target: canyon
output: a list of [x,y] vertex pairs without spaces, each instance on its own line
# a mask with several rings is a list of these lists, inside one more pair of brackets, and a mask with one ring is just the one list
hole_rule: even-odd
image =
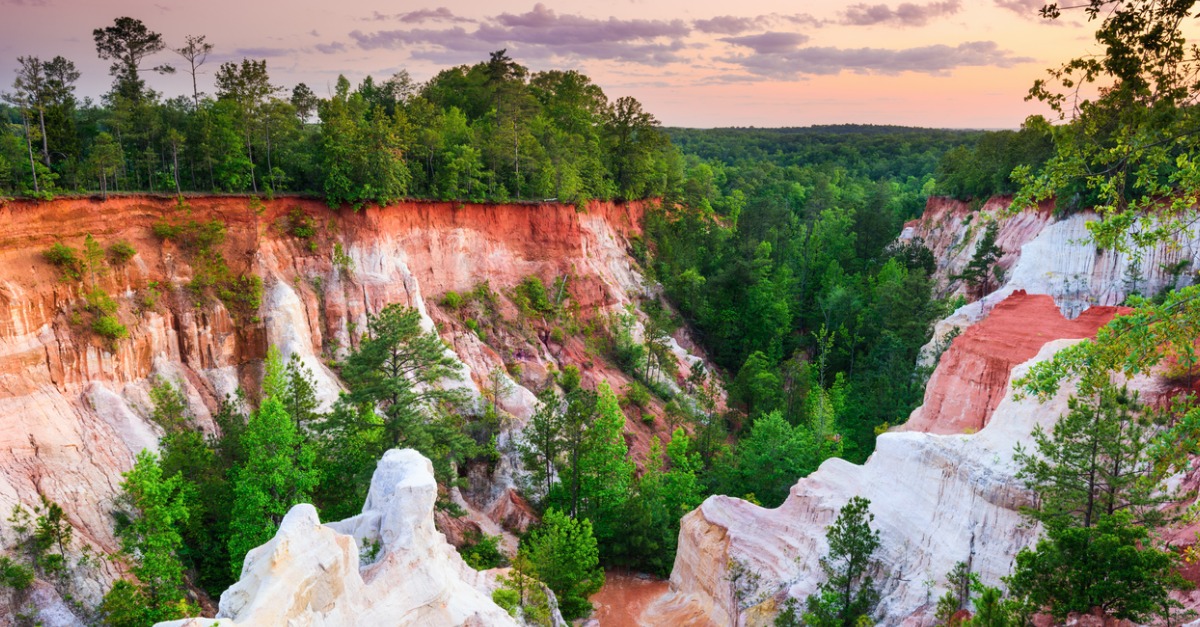
[[[963,202],[933,198],[922,218],[906,225],[899,241],[924,243],[933,252],[941,294],[952,295],[964,289],[954,279],[973,255],[987,221],[996,220],[1007,280],[999,289],[974,302],[966,303],[939,323],[923,358],[936,365],[925,391],[925,400],[907,422],[878,437],[874,454],[860,467],[833,458],[795,485],[781,507],[769,510],[730,496],[713,496],[684,517],[669,591],[649,607],[641,619],[644,624],[768,625],[789,598],[803,602],[821,580],[819,560],[827,551],[826,529],[852,496],[868,497],[882,544],[874,574],[882,596],[875,617],[879,624],[932,625],[935,602],[946,588],[946,575],[957,561],[969,562],[984,584],[997,586],[1011,570],[1013,555],[1037,536],[1018,511],[1032,498],[1015,477],[1014,446],[1028,443],[1034,427],[1051,425],[1066,408],[1069,386],[1044,403],[1030,398],[1015,400],[1011,382],[1034,364],[1073,342],[1093,336],[1098,328],[1124,310],[1118,306],[1133,289],[1149,296],[1167,287],[1190,284],[1200,253],[1200,234],[1185,234],[1178,247],[1161,246],[1138,255],[1117,254],[1096,247],[1087,237],[1086,224],[1098,218],[1087,212],[1057,219],[1050,204],[1018,212],[1008,211],[1009,198],[991,199],[976,212]],[[1130,382],[1148,398],[1162,390],[1159,382],[1143,376]],[[1174,537],[1180,546],[1191,545],[1195,536],[1179,533]],[[743,572],[758,574],[749,586]]]
[[[591,355],[583,337],[497,330],[485,339],[446,298],[486,287],[496,294],[502,319],[520,316],[510,291],[529,276],[562,288],[580,321],[626,311],[642,297],[655,297],[631,251],[640,236],[645,203],[477,204],[418,202],[337,212],[312,199],[122,197],[0,204],[0,366],[0,511],[36,506],[43,496],[65,508],[79,544],[109,555],[117,550],[110,513],[123,473],[141,449],[155,450],[162,430],[151,418],[150,388],[160,377],[177,382],[186,394],[194,425],[212,434],[217,404],[239,388],[256,398],[268,346],[301,360],[316,376],[318,397],[327,408],[341,390],[332,363],[355,344],[370,315],[391,302],[416,307],[427,330],[437,330],[460,365],[463,387],[477,397],[504,381],[495,402],[512,419],[499,444],[504,454],[492,472],[475,473],[449,496],[469,513],[458,522],[433,510],[426,460],[396,451],[384,458],[361,517],[322,525],[311,506],[294,507],[274,539],[249,555],[242,579],[221,598],[221,614],[241,625],[275,621],[297,587],[313,612],[401,611],[425,624],[505,624],[488,597],[495,575],[469,570],[439,533],[456,540],[469,525],[504,536],[507,547],[535,518],[516,490],[519,470],[510,437],[534,411],[534,393],[554,371],[575,364],[589,386],[603,380],[620,390],[630,379]],[[1146,294],[1189,283],[1200,256],[1200,233],[1136,257],[1098,249],[1086,239],[1087,212],[1057,219],[1051,205],[1010,214],[1002,197],[974,211],[964,203],[934,198],[922,218],[907,225],[900,240],[928,245],[937,261],[938,290],[947,297],[963,289],[952,278],[969,261],[987,220],[998,222],[1006,280],[995,292],[963,305],[939,323],[923,357],[933,368],[921,407],[906,422],[879,436],[874,454],[861,467],[833,458],[795,485],[785,503],[772,511],[734,497],[713,496],[684,517],[669,585],[626,579],[599,597],[602,618],[641,624],[768,625],[787,599],[803,599],[817,587],[826,528],[851,496],[867,496],[881,536],[879,624],[928,625],[951,566],[968,558],[984,583],[995,584],[1011,569],[1013,555],[1037,535],[1017,511],[1031,498],[1014,478],[1013,447],[1063,412],[1069,389],[1046,402],[1012,398],[1012,378],[1112,319],[1131,290]],[[262,277],[262,305],[251,313],[185,287],[198,273],[187,247],[155,235],[156,224],[219,221],[226,227],[220,250],[233,274]],[[129,261],[75,281],[63,279],[42,253],[57,241],[80,249],[87,235],[104,245],[124,240],[138,252]],[[87,290],[93,286],[113,295],[130,336],[110,343],[77,321]],[[38,619],[46,625],[82,625],[53,587],[39,581],[32,595]],[[122,570],[102,560],[70,584],[84,602],[95,602]],[[627,420],[626,439],[635,457],[644,456],[652,437],[666,437],[664,420]],[[429,589],[377,592],[403,568],[428,569]],[[671,341],[683,377],[705,358],[683,329]],[[371,537],[391,537],[381,559],[358,568],[358,545]],[[753,586],[733,589],[731,567],[759,573]],[[296,215],[314,230],[308,238],[294,234]],[[1134,385],[1152,395],[1158,383],[1146,377]],[[636,607],[613,608],[611,599],[636,598]],[[0,600],[0,617],[14,612]]]
[[[10,200],[0,209],[0,388],[0,511],[36,507],[42,498],[61,504],[74,531],[77,550],[86,546],[99,555],[112,555],[118,547],[110,514],[122,476],[141,449],[155,451],[163,429],[151,420],[150,388],[161,378],[176,383],[186,395],[193,425],[211,434],[217,404],[240,388],[255,399],[268,346],[277,347],[285,359],[295,355],[314,373],[318,398],[326,409],[341,389],[329,364],[355,345],[369,315],[394,302],[417,308],[426,330],[438,330],[460,366],[462,386],[478,399],[481,389],[503,382],[495,403],[511,419],[499,442],[504,455],[492,473],[472,473],[471,487],[450,496],[469,512],[471,522],[516,544],[510,532],[527,528],[532,512],[515,491],[515,457],[508,435],[534,412],[534,393],[553,372],[576,364],[587,386],[605,380],[620,391],[631,379],[591,356],[581,336],[513,332],[485,340],[442,300],[448,292],[467,293],[484,286],[494,294],[504,321],[518,317],[510,289],[530,276],[561,287],[579,324],[625,309],[651,293],[628,249],[639,234],[645,204],[594,202],[585,207],[552,203],[492,204],[417,202],[340,212],[307,198],[200,197],[183,199],[133,196],[108,199],[72,198],[42,203]],[[223,224],[224,238],[216,248],[233,275],[262,277],[261,307],[251,312],[186,287],[199,272],[188,246],[156,235],[156,225]],[[105,264],[77,280],[66,279],[43,255],[56,241],[81,250],[88,235],[103,247],[124,240],[137,252],[124,264]],[[113,296],[129,336],[111,343],[81,323],[86,292],[94,286]],[[99,559],[93,572],[79,573],[70,585],[77,600],[93,605],[122,570],[114,563]],[[68,608],[48,586],[39,586],[38,619],[49,625],[74,624]],[[628,420],[626,438],[635,454],[645,454],[652,437],[669,434],[663,421]],[[695,346],[683,331],[670,341],[684,374],[703,359],[682,348]],[[303,237],[292,234],[297,219],[312,230]],[[13,616],[14,608],[0,606],[0,616]]]

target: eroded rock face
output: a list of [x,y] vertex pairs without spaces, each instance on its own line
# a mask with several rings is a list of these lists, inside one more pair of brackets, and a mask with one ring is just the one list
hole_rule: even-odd
[[[278,346],[286,358],[296,354],[315,374],[318,396],[327,408],[340,391],[335,375],[325,365],[328,358],[344,355],[366,328],[367,316],[394,302],[418,308],[426,328],[439,331],[462,366],[462,386],[476,392],[492,372],[513,364],[532,374],[579,365],[586,385],[609,379],[618,391],[628,379],[591,360],[576,337],[562,347],[540,337],[533,349],[515,356],[500,354],[435,302],[448,290],[465,292],[484,281],[501,294],[531,274],[549,285],[556,277],[569,276],[567,289],[585,317],[622,309],[645,289],[636,264],[626,253],[629,238],[640,233],[642,203],[591,203],[583,213],[572,205],[411,202],[339,213],[312,199],[278,198],[253,207],[245,197],[196,197],[179,207],[174,199],[126,197],[102,201],[82,199],[0,204],[0,378],[0,511],[9,512],[16,503],[31,507],[43,496],[64,506],[78,540],[107,555],[118,549],[109,512],[123,473],[142,449],[156,450],[161,429],[150,421],[149,389],[157,376],[177,382],[188,398],[197,427],[213,433],[211,415],[224,397],[240,387],[255,399],[267,346]],[[194,275],[186,249],[153,236],[154,223],[176,223],[222,221],[227,233],[220,250],[234,274],[254,274],[264,279],[263,307],[257,312],[236,317],[213,297],[197,303],[185,287]],[[125,239],[138,251],[129,263],[81,281],[63,281],[41,253],[57,240],[78,249],[89,233],[103,246]],[[510,494],[519,470],[512,457],[502,459],[486,487],[469,495],[480,511],[493,512],[521,528],[530,519]],[[93,284],[115,298],[130,336],[112,345],[91,334],[87,317],[73,318]],[[528,381],[512,380],[498,402],[517,428],[533,411],[535,398]],[[100,576],[82,583],[77,597],[94,604],[119,572],[111,562],[102,559]],[[289,235],[284,224],[294,208],[313,218],[319,234],[308,242]],[[629,424],[631,445],[644,451],[657,428],[632,419]],[[154,306],[140,304],[152,285],[159,295]],[[502,448],[511,441],[507,432],[499,438]],[[0,598],[0,616],[9,610]]]
[[923,354],[928,361],[935,357],[933,348],[956,329],[961,330],[985,318],[994,307],[1016,291],[1050,295],[1065,317],[1073,319],[1091,307],[1120,305],[1130,293],[1152,296],[1171,286],[1190,285],[1195,275],[1190,270],[1200,266],[1200,224],[1181,234],[1178,245],[1162,244],[1132,253],[1098,248],[1088,233],[1087,224],[1099,218],[1093,211],[1081,211],[1061,219],[1053,217],[1053,202],[1009,215],[1005,213],[1012,199],[1004,196],[991,199],[975,212],[965,203],[945,198],[930,198],[924,216],[905,225],[900,242],[921,240],[932,252],[937,265],[935,276],[941,295],[962,294],[966,287],[950,278],[961,271],[971,258],[989,220],[999,223],[997,243],[1005,252],[999,263],[1005,271],[1005,284],[977,301],[967,304],[936,325],[933,339]]
[[988,316],[955,338],[928,382],[923,403],[898,430],[943,434],[975,432],[983,428],[1008,391],[1007,384],[1012,368],[1036,355],[1048,339],[1092,338],[1099,329],[1124,309],[1116,307],[1093,307],[1072,320],[1064,318],[1050,296],[1015,291],[993,308]]
[[[875,453],[860,467],[839,459],[828,460],[813,474],[799,481],[781,506],[771,511],[733,497],[713,496],[684,517],[668,595],[655,602],[644,619],[651,624],[674,624],[755,625],[768,624],[783,601],[791,597],[802,601],[815,590],[822,578],[818,560],[827,553],[826,530],[841,508],[855,495],[869,498],[882,544],[876,556],[882,566],[876,576],[883,597],[876,614],[879,624],[897,625],[909,619],[918,625],[945,588],[945,575],[958,561],[968,561],[985,584],[996,585],[1011,569],[1013,555],[1032,540],[1037,530],[1029,527],[1017,508],[1030,504],[1030,496],[1014,478],[1013,445],[1026,441],[1036,424],[1050,425],[1066,407],[1067,389],[1043,405],[1034,400],[1013,401],[1009,385],[987,425],[976,435],[950,435],[910,432],[885,433],[878,438]],[[729,578],[731,560],[762,576],[759,586],[735,600]],[[1013,378],[1073,341],[1061,340],[1047,343],[1034,358],[1013,370]]]
[[223,625],[229,626],[296,625],[346,626],[373,625],[455,626],[460,625],[518,625],[490,596],[496,585],[492,578],[469,567],[434,527],[434,505],[438,493],[431,462],[412,449],[388,451],[378,465],[361,515],[322,526],[312,505],[300,504],[289,510],[273,540],[247,553],[240,580],[222,595],[217,619],[191,619],[161,623],[159,627]]

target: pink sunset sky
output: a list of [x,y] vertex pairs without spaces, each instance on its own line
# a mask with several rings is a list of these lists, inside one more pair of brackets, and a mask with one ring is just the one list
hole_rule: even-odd
[[[864,123],[963,128],[1016,128],[1028,114],[1047,112],[1041,104],[1022,101],[1032,81],[1070,57],[1098,51],[1092,39],[1093,26],[1076,13],[1050,24],[1036,15],[1043,0],[952,0],[925,2],[614,0],[607,2],[502,0],[446,2],[203,0],[0,0],[0,60],[11,70],[19,55],[66,56],[83,72],[77,95],[97,97],[109,88],[108,63],[96,57],[91,32],[123,15],[139,18],[177,48],[187,34],[205,35],[216,48],[203,70],[201,89],[211,92],[212,75],[220,61],[266,58],[273,83],[288,88],[303,81],[323,96],[341,73],[356,82],[369,74],[382,79],[403,68],[421,82],[446,66],[484,61],[490,51],[507,48],[510,56],[532,70],[577,69],[591,76],[611,98],[634,95],[667,126],[799,126],[838,123]],[[147,75],[148,85],[168,96],[190,93],[190,79],[184,73],[171,76]],[[146,65],[181,61],[165,51]],[[0,84],[7,89],[11,73]]]

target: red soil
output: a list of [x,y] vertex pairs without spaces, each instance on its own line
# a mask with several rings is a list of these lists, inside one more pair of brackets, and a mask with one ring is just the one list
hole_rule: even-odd
[[1092,307],[1072,321],[1064,318],[1050,296],[1017,291],[996,306],[989,315],[957,337],[942,358],[927,387],[924,404],[899,430],[947,434],[982,429],[1008,391],[1008,381],[1013,367],[1034,357],[1047,342],[1060,339],[1094,337],[1098,329],[1109,322],[1113,317],[1129,310],[1119,307]]
[[600,627],[636,627],[647,624],[640,621],[641,615],[649,604],[667,592],[670,582],[645,575],[619,571],[608,571],[604,586],[590,599],[596,608],[593,618],[597,620]]

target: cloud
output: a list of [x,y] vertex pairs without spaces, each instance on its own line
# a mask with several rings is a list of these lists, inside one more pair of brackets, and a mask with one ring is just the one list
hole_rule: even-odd
[[727,15],[693,21],[693,27],[701,32],[713,34],[736,35],[748,31],[758,29],[764,19],[764,16],[750,17],[743,17]]
[[662,64],[682,61],[681,51],[687,47],[681,40],[692,31],[682,20],[596,19],[570,14],[560,15],[539,2],[531,11],[521,14],[503,13],[487,20],[472,33],[458,26],[446,29],[408,29],[386,30],[367,33],[357,30],[349,35],[363,49],[384,49],[412,48],[412,58],[448,63],[478,60],[494,49],[506,48],[515,59],[579,58]]
[[292,49],[267,47],[251,47],[247,48],[238,48],[234,50],[233,55],[248,58],[266,58],[288,56],[294,52]]
[[994,0],[995,5],[1018,14],[1024,17],[1035,18],[1040,18],[1039,10],[1048,3],[1044,0]]
[[825,22],[807,14],[794,14],[788,15],[772,14],[755,16],[739,16],[727,15],[704,19],[694,20],[691,26],[696,30],[704,33],[726,35],[737,35],[750,31],[768,28],[773,25],[783,23],[816,27],[824,26]]
[[959,67],[1010,67],[1015,64],[1029,62],[1034,59],[1016,56],[991,41],[965,42],[956,46],[934,45],[895,50],[891,49],[869,48],[846,49],[830,47],[809,47],[776,54],[736,55],[718,60],[739,65],[749,72],[765,77],[779,79],[793,79],[805,75],[835,75],[845,71],[863,74],[893,75],[908,72],[942,76]]
[[323,54],[335,54],[347,51],[347,48],[345,44],[341,42],[332,42],[328,43],[323,43],[315,44],[314,48]]
[[475,35],[489,41],[500,42],[505,41],[531,43],[546,45],[564,45],[574,43],[618,42],[684,37],[690,33],[690,28],[681,20],[669,20],[619,19],[611,17],[606,20],[589,18],[570,14],[561,15],[539,2],[529,12],[521,14],[504,13],[493,18],[494,22],[480,27]]
[[393,49],[422,44],[431,44],[436,46],[449,47],[459,43],[470,41],[470,36],[462,27],[455,27],[450,29],[439,30],[423,29],[412,29],[379,31],[368,34],[358,30],[353,31],[349,34],[359,47],[369,50],[376,49]]
[[868,25],[887,24],[902,26],[922,26],[932,19],[957,13],[961,8],[961,0],[948,0],[921,5],[910,3],[902,3],[894,9],[885,4],[870,5],[863,3],[851,5],[842,14],[841,24],[864,26]]
[[761,34],[722,38],[721,41],[749,48],[760,54],[786,53],[794,50],[809,40],[808,36],[799,33],[787,32],[767,32]]
[[456,15],[449,9],[445,7],[431,9],[420,9],[403,13],[393,14],[384,14],[374,10],[371,17],[362,18],[366,21],[389,21],[393,20],[410,24],[419,24],[429,21],[440,21],[456,23],[474,23],[473,19]]

